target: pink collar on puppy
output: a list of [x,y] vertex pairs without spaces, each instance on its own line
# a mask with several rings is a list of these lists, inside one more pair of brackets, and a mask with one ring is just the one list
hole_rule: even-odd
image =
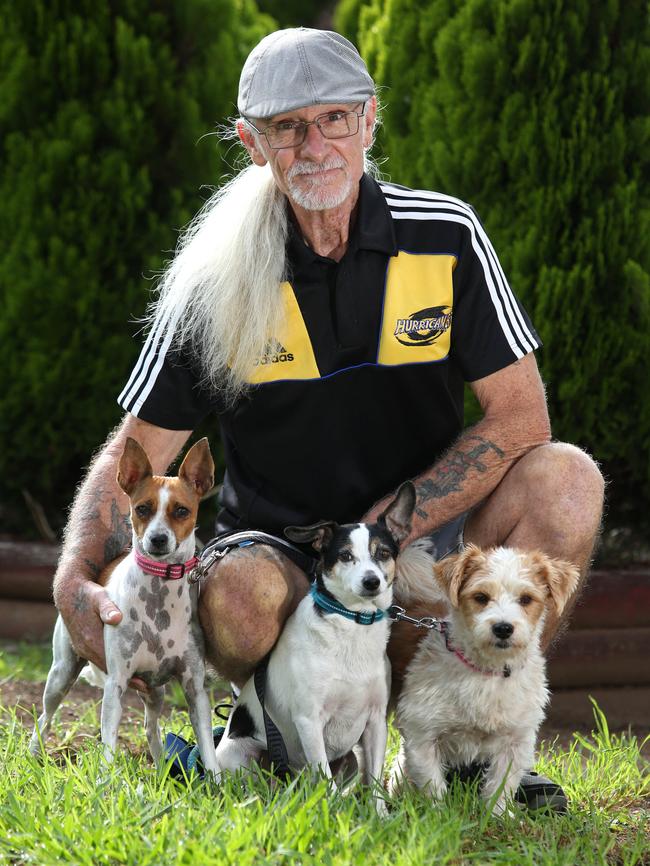
[[506,664],[501,671],[487,670],[480,668],[475,665],[459,650],[451,645],[446,627],[443,631],[443,633],[447,650],[454,653],[456,657],[468,667],[477,672],[487,676],[502,676],[507,679],[511,674],[511,668]]
[[175,564],[156,561],[143,556],[137,549],[135,552],[135,560],[137,564],[145,573],[167,579],[172,579],[176,580],[182,578],[185,574],[193,569],[198,564],[198,557],[193,557],[184,563],[179,563]]

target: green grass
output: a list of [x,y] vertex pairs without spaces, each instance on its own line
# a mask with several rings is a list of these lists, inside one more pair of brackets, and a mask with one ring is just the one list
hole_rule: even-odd
[[[434,806],[412,790],[393,801],[389,819],[377,819],[368,793],[358,790],[345,797],[329,789],[325,780],[303,775],[287,786],[276,786],[264,775],[231,779],[217,790],[196,780],[187,788],[169,780],[166,769],[157,773],[147,756],[141,722],[126,722],[128,748],[121,749],[107,782],[97,784],[102,768],[97,729],[97,701],[85,701],[73,721],[55,722],[43,759],[33,760],[27,752],[29,731],[19,711],[0,704],[0,746],[4,776],[0,792],[0,863],[45,865],[54,864],[186,864],[194,866],[268,864],[344,864],[406,866],[425,864],[511,864],[515,866],[579,866],[583,864],[650,864],[650,844],[647,833],[650,802],[650,775],[636,738],[610,734],[604,716],[597,712],[595,729],[590,736],[576,735],[567,749],[543,743],[537,769],[564,783],[572,803],[569,815],[533,819],[524,812],[502,819],[488,817],[474,789],[457,785],[441,805]],[[13,664],[21,679],[44,677],[49,663],[48,652],[19,646],[10,654],[0,650],[0,679],[6,679]],[[190,732],[185,712],[173,706],[165,728]],[[391,732],[390,759],[397,749],[397,736]]]

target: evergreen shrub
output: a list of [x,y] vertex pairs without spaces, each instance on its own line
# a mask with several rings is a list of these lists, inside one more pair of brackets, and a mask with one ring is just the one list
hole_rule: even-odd
[[359,14],[358,44],[387,102],[380,142],[389,159],[386,170],[395,182],[441,191],[470,201],[481,214],[513,287],[526,306],[545,344],[538,356],[547,386],[554,436],[587,447],[602,463],[612,483],[609,494],[615,506],[646,514],[650,498],[650,390],[646,365],[650,352],[650,27],[646,0],[610,0],[598,4],[580,0],[373,0]]
[[215,123],[234,113],[239,72],[249,49],[275,25],[248,0],[31,0],[27,3],[0,0],[0,140],[0,230],[5,244],[0,264],[0,445],[0,520],[3,530],[24,529],[29,522],[19,508],[23,488],[43,506],[50,521],[59,527],[88,457],[122,416],[115,402],[141,347],[137,319],[143,315],[152,285],[151,278],[174,249],[178,232],[210,193],[202,185],[216,186],[227,168],[221,147],[210,133]]

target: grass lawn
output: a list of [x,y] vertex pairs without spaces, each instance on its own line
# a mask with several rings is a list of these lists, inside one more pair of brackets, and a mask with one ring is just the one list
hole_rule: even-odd
[[[589,864],[650,864],[650,768],[635,737],[610,734],[603,716],[596,715],[595,730],[588,736],[576,734],[567,746],[542,742],[537,769],[563,783],[572,803],[569,815],[533,818],[522,811],[500,820],[487,816],[474,789],[457,785],[443,803],[435,806],[412,790],[391,802],[390,818],[378,820],[367,792],[358,790],[345,797],[328,789],[327,782],[303,775],[287,786],[275,786],[264,776],[234,779],[215,790],[197,780],[185,788],[152,767],[145,745],[141,712],[136,702],[127,710],[121,732],[122,747],[109,780],[99,786],[96,782],[101,766],[98,733],[99,692],[75,687],[61,710],[47,741],[47,757],[34,761],[27,750],[32,699],[40,712],[40,688],[50,663],[47,647],[0,648],[0,737],[4,775],[0,791],[0,864],[139,864],[211,864],[343,864],[407,866],[418,864],[500,864],[550,866]],[[172,689],[165,729],[191,733],[178,691]],[[389,761],[397,751],[397,736],[391,732]]]

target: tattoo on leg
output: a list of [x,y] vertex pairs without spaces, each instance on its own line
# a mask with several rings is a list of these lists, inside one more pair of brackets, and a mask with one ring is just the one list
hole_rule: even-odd
[[[417,503],[416,512],[420,518],[426,519],[429,515],[422,507],[425,502],[435,499],[441,499],[452,493],[461,491],[465,480],[472,470],[479,473],[487,472],[490,467],[481,459],[491,452],[500,458],[504,458],[504,453],[496,444],[481,437],[473,435],[466,437],[447,453],[442,459],[437,470],[435,477],[425,479],[416,484]],[[462,450],[462,445],[469,445],[468,450]]]

